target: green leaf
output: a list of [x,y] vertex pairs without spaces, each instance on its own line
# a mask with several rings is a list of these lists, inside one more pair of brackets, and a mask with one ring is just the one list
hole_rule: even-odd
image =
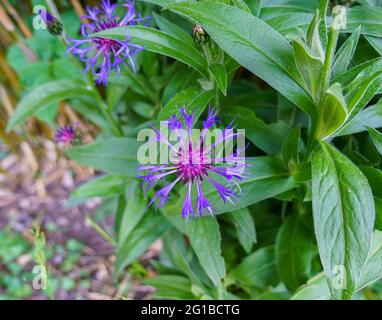
[[376,51],[381,55],[382,55],[382,38],[371,36],[365,36],[365,37],[367,40]]
[[235,226],[239,241],[242,246],[247,253],[251,251],[253,244],[257,242],[255,226],[251,213],[248,208],[244,208],[231,212],[233,213],[229,216],[232,220]]
[[[363,266],[361,279],[357,288],[357,292],[376,281],[382,277],[382,265],[380,262],[382,258],[382,231],[374,231],[373,236],[371,248],[364,266]],[[330,291],[324,276],[322,272],[314,277],[293,296],[291,300],[330,300]]]
[[146,215],[131,234],[124,240],[122,244],[118,246],[117,255],[117,259],[115,265],[115,272],[117,276],[122,272],[124,268],[130,264],[136,259],[141,256],[144,251],[148,249],[151,244],[157,239],[163,235],[168,228],[168,224],[165,218],[160,214],[155,214],[151,213]]
[[166,105],[169,101],[172,98],[178,93],[182,91],[186,88],[193,86],[197,84],[196,79],[198,75],[196,72],[185,67],[178,69],[174,74],[165,88],[163,92],[162,99],[162,105]]
[[[204,284],[210,285],[209,278],[200,266],[194,253],[190,246],[186,246],[184,234],[179,232],[174,228],[164,235],[163,240],[164,246],[164,250],[168,256],[175,268],[187,276],[193,283],[200,287],[204,287]],[[184,219],[181,224],[185,226]]]
[[165,7],[173,3],[182,2],[185,0],[141,0],[141,1],[154,4],[160,6]]
[[292,297],[291,300],[330,300],[331,296],[330,295],[330,291],[327,282],[323,273],[319,273],[308,281],[306,285],[302,286]]
[[382,155],[382,135],[380,132],[373,128],[368,128],[368,131],[371,138],[374,144],[380,155]]
[[138,164],[137,159],[137,151],[140,144],[136,139],[130,138],[111,138],[87,145],[68,149],[66,152],[69,158],[83,165],[92,167],[96,169],[104,171],[111,174],[120,175],[131,177],[136,177],[136,169]]
[[368,180],[373,193],[374,200],[375,204],[376,215],[375,224],[375,228],[379,230],[382,230],[382,171],[376,168],[375,168],[368,166],[360,166],[359,168],[366,177]]
[[117,229],[118,233],[118,241],[119,245],[123,243],[126,238],[133,232],[135,228],[142,219],[145,213],[148,214],[152,214],[151,212],[147,212],[147,203],[144,198],[142,188],[140,182],[137,179],[131,180],[125,191],[126,204],[123,211],[121,216],[117,218],[120,221],[119,226]]
[[308,280],[311,272],[311,266],[314,250],[314,240],[311,232],[304,223],[301,217],[296,214],[293,214],[286,219],[280,229],[276,238],[275,251],[276,263],[278,272],[281,279],[290,291],[294,291],[302,284]]
[[350,114],[349,113],[348,121],[355,117],[366,105],[370,100],[378,91],[382,84],[382,59],[376,59],[351,69],[337,77],[337,79],[343,86],[346,85],[344,88],[347,104],[347,108]]
[[234,5],[238,8],[246,12],[250,13],[251,11],[251,10],[248,5],[244,0],[231,0]]
[[321,81],[323,69],[323,64],[320,58],[313,56],[310,52],[309,48],[299,39],[295,39],[292,44],[294,52],[294,57],[296,65],[305,83],[307,89],[315,101],[318,101],[320,92],[321,85]]
[[180,39],[164,32],[151,28],[140,26],[129,26],[127,27],[119,27],[106,30],[93,35],[94,36],[118,40],[125,40],[127,32],[129,33],[131,42],[135,44],[143,46],[146,50],[168,56],[184,63],[192,67],[207,79],[208,77],[208,71],[207,63],[200,51],[195,46],[195,45]]
[[234,278],[236,281],[240,282],[243,286],[247,286],[260,288],[264,288],[278,282],[277,272],[275,266],[275,255],[273,246],[261,248],[245,258],[242,262],[231,271],[229,276]]
[[333,82],[337,82],[341,83],[343,87],[350,85],[354,80],[358,79],[357,81],[351,89],[358,88],[359,84],[366,80],[372,74],[382,70],[382,58],[377,58],[370,60],[360,64],[344,72],[333,79]]
[[214,41],[235,60],[243,66],[261,78],[307,113],[312,115],[314,112],[313,102],[301,86],[301,79],[295,66],[292,48],[285,38],[278,33],[266,23],[250,14],[234,7],[211,2],[198,2],[194,3],[181,3],[168,6],[168,9],[187,17],[193,21],[202,24],[204,28]]
[[362,270],[362,276],[358,286],[358,290],[359,290],[369,285],[382,277],[382,263],[381,265],[382,257],[382,232],[375,230],[373,234],[372,246],[370,251],[366,262]]
[[338,75],[346,71],[351,62],[353,56],[357,46],[359,39],[361,29],[362,28],[358,27],[353,34],[346,39],[346,40],[341,46],[335,55],[333,64],[331,72],[331,77],[334,78]]
[[347,20],[347,25],[346,32],[352,32],[361,25],[362,27],[362,34],[373,35],[371,36],[382,37],[382,8],[375,7],[361,6],[356,6],[348,9]]
[[281,34],[288,37],[293,36],[301,35],[302,30],[306,30],[313,17],[312,13],[298,12],[293,12],[289,13],[284,13],[281,15],[271,17],[268,19],[264,19],[267,23]]
[[183,90],[174,96],[166,105],[161,111],[158,116],[157,120],[162,121],[166,120],[171,116],[175,114],[179,115],[181,107],[185,107],[187,111],[191,113],[196,109],[196,114],[195,118],[198,119],[203,112],[205,108],[212,99],[214,95],[213,91],[203,91],[199,88],[195,86]]
[[40,86],[35,89],[22,99],[18,105],[15,112],[9,121],[7,127],[7,132],[12,130],[37,112],[48,106],[60,101],[76,97],[93,95],[90,87],[78,80],[60,80],[58,81],[50,82]]
[[178,24],[173,23],[162,16],[154,12],[153,15],[154,18],[156,23],[161,30],[162,31],[173,36],[182,41],[189,44],[190,46],[194,46],[193,40],[191,34],[186,32],[184,29],[177,25]]
[[285,139],[285,140],[282,147],[282,155],[284,163],[287,167],[290,164],[297,164],[299,161],[299,149],[300,143],[301,125],[299,125],[294,128],[291,131]]
[[239,129],[245,129],[246,138],[263,151],[270,155],[275,155],[281,152],[282,142],[287,134],[288,135],[290,128],[282,122],[280,122],[269,124],[265,123],[262,119],[258,117],[254,111],[248,108],[238,107],[228,107],[222,114],[223,118],[229,123],[233,119],[235,119],[235,123]]
[[191,292],[191,288],[192,284],[189,279],[181,276],[173,275],[159,275],[145,280],[144,279],[144,284],[151,286],[157,289],[154,295],[154,299],[164,299],[185,300],[196,299]]
[[106,175],[104,176],[98,177],[83,184],[79,187],[72,193],[72,197],[77,198],[84,199],[96,197],[108,197],[117,195],[123,193],[125,182],[126,184],[126,178],[120,176],[110,175]]
[[192,221],[187,224],[187,233],[192,247],[195,252],[202,267],[213,283],[217,286],[221,284],[221,280],[226,277],[226,272],[224,260],[221,254],[221,237],[218,224],[215,218],[211,217],[207,217],[203,218],[199,218]]
[[382,127],[382,99],[377,104],[368,107],[362,110],[351,120],[344,125],[340,130],[335,133],[335,136],[351,135],[352,134],[361,132],[366,131],[368,127],[374,128],[378,128]]
[[259,16],[261,9],[261,4],[262,0],[248,0],[247,3],[253,15],[257,17]]
[[222,93],[225,95],[227,94],[227,72],[225,66],[221,64],[213,64],[209,66],[209,69],[213,77]]
[[328,88],[326,92],[322,107],[320,120],[318,132],[318,137],[322,140],[328,137],[341,127],[345,120],[347,115],[346,103],[342,93],[342,89],[340,83],[335,83]]
[[[321,142],[312,157],[312,193],[314,226],[321,260],[333,297],[338,298],[342,297],[350,298],[359,281],[362,267],[365,263],[370,246],[375,214],[373,197],[371,189],[366,178],[356,166],[336,149],[325,142]],[[337,273],[342,273],[345,283],[339,286]],[[346,286],[343,292],[339,288]]]

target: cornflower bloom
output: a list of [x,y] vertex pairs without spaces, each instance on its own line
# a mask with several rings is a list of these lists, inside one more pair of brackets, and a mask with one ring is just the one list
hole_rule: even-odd
[[[158,190],[148,206],[157,201],[157,206],[162,207],[169,198],[171,190],[178,184],[186,185],[186,192],[182,208],[182,217],[188,220],[189,217],[203,216],[207,214],[214,215],[215,209],[205,195],[202,189],[202,180],[210,183],[218,192],[224,203],[229,202],[233,203],[238,194],[234,191],[235,185],[238,192],[241,188],[237,182],[244,178],[245,165],[245,159],[241,154],[245,147],[240,150],[237,146],[235,150],[228,151],[223,157],[221,152],[214,152],[216,147],[228,141],[233,144],[233,139],[239,137],[240,133],[234,133],[231,125],[221,131],[213,143],[208,143],[207,135],[212,127],[220,122],[218,114],[213,108],[209,108],[207,118],[202,122],[203,128],[200,135],[196,138],[192,136],[193,127],[195,123],[195,114],[189,114],[184,107],[178,117],[174,115],[165,122],[169,130],[176,134],[176,144],[172,144],[158,129],[154,129],[156,133],[155,140],[159,141],[159,145],[167,145],[173,154],[168,164],[152,165],[141,165],[137,171],[146,171],[146,175],[138,176],[143,180],[142,185],[145,191],[155,187],[159,181],[163,181],[164,186]],[[192,201],[193,188],[196,200]],[[166,184],[166,180],[171,181]]]
[[80,137],[76,131],[76,129],[78,125],[76,122],[74,125],[66,125],[61,127],[56,131],[55,136],[55,142],[58,144],[62,144],[67,146],[76,144],[81,141]]
[[136,69],[133,57],[144,48],[131,42],[129,32],[126,32],[126,37],[124,41],[95,37],[89,35],[99,32],[118,27],[133,26],[142,21],[148,20],[151,17],[142,18],[139,12],[135,11],[134,1],[127,0],[123,5],[126,9],[126,14],[121,18],[116,15],[117,4],[110,4],[110,0],[102,0],[101,6],[87,7],[87,14],[83,17],[89,19],[90,23],[82,25],[81,29],[82,39],[74,39],[68,38],[69,44],[68,52],[72,52],[77,58],[86,64],[85,73],[90,70],[97,79],[97,84],[108,85],[108,78],[111,73],[115,72],[120,76],[121,69],[121,65],[125,64],[127,59],[135,74]]

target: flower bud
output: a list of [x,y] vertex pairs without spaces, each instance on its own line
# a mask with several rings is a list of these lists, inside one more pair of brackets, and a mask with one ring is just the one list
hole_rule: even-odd
[[41,16],[45,23],[50,34],[58,36],[61,35],[63,31],[63,27],[62,23],[46,11],[44,10],[39,10],[39,15]]
[[340,30],[346,28],[347,20],[347,11],[345,6],[338,5],[333,8],[333,21],[332,26],[334,30]]
[[200,24],[197,24],[193,26],[192,33],[193,39],[196,44],[206,44],[210,39],[210,37],[203,28]]

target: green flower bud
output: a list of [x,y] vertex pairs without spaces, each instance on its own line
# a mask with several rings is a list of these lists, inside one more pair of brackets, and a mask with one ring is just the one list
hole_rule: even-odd
[[59,21],[45,10],[40,10],[39,13],[46,25],[49,32],[50,33],[57,36],[61,35],[63,31],[63,26],[61,22]]
[[207,43],[210,39],[210,37],[203,28],[200,24],[197,24],[193,26],[192,33],[193,39],[196,44],[200,44],[202,45]]

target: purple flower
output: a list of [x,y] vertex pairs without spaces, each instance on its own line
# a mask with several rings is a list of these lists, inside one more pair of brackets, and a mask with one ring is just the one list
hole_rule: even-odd
[[94,37],[88,37],[91,34],[118,27],[131,26],[135,25],[139,22],[149,19],[149,17],[144,18],[134,9],[134,1],[127,0],[123,5],[126,9],[126,15],[121,18],[116,15],[117,4],[110,4],[110,0],[102,0],[101,7],[87,7],[87,14],[83,17],[89,19],[90,23],[82,25],[81,29],[82,39],[74,39],[68,38],[69,44],[69,48],[68,52],[72,52],[80,60],[86,64],[85,73],[90,70],[97,78],[97,84],[103,84],[107,87],[109,75],[114,72],[120,75],[120,69],[122,65],[128,62],[135,73],[136,71],[133,56],[144,48],[131,42],[129,33],[127,31],[125,40],[117,40]]
[[[230,151],[225,150],[225,156],[213,149],[228,142],[233,143],[233,138],[240,136],[230,128],[220,131],[212,144],[207,137],[210,128],[221,122],[215,109],[209,108],[207,119],[202,121],[203,127],[202,132],[195,138],[193,127],[195,123],[195,115],[188,113],[183,107],[179,117],[173,115],[166,122],[167,126],[177,138],[174,145],[157,128],[155,131],[156,135],[153,140],[158,141],[163,146],[168,146],[172,155],[168,164],[143,165],[137,170],[147,173],[138,177],[143,180],[142,185],[145,192],[156,186],[158,182],[163,182],[164,186],[157,191],[149,205],[157,201],[157,206],[162,207],[169,198],[171,191],[176,184],[182,184],[186,186],[186,194],[183,201],[182,214],[183,218],[195,217],[197,214],[201,217],[207,214],[213,215],[215,210],[212,203],[208,199],[202,189],[202,181],[212,185],[217,191],[224,203],[229,202],[233,204],[237,195],[234,188],[240,191],[238,183],[244,176],[245,165],[245,158],[239,155],[240,151],[237,146]],[[192,199],[194,193],[196,200]],[[171,181],[166,184],[166,180]]]
[[75,143],[78,139],[79,138],[76,132],[77,123],[73,125],[69,125],[61,127],[58,129],[55,135],[55,142],[58,144],[71,145]]

